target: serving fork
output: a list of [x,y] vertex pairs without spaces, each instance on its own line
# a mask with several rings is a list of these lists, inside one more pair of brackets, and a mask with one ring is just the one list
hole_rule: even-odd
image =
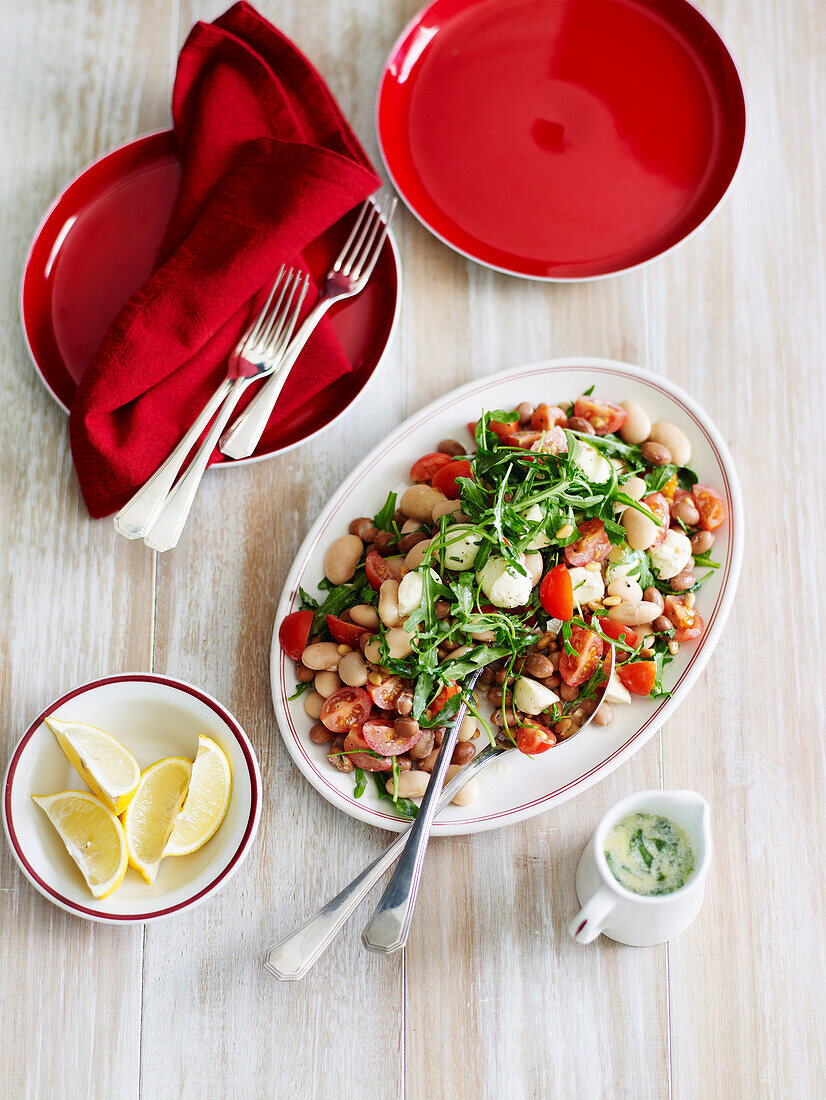
[[316,303],[292,339],[285,353],[282,366],[260,389],[247,408],[220,439],[220,450],[229,457],[237,459],[247,457],[253,453],[265,429],[291,368],[322,318],[333,304],[356,295],[364,289],[372,274],[382,250],[398,200],[385,191],[363,204],[352,230],[332,267],[328,272]]
[[[410,840],[412,827],[399,834],[394,841],[336,896],[292,932],[283,937],[270,947],[266,957],[265,967],[280,980],[293,981],[301,979],[322,955],[357,907],[402,853]],[[445,808],[466,783],[505,754],[520,751],[511,746],[491,745],[485,748],[445,785],[437,800],[436,813]],[[607,680],[598,705],[573,736],[577,736],[590,724],[598,708],[605,700],[614,672],[616,661],[616,648],[611,645]],[[462,719],[457,715],[450,732],[457,731]],[[556,628],[549,622],[549,629]]]
[[[114,526],[119,533],[130,539],[143,537],[147,545],[159,551],[165,551],[177,545],[206,467],[218,440],[245,389],[254,380],[284,369],[283,356],[296,325],[309,285],[309,276],[297,269],[282,264],[263,308],[238,342],[230,356],[226,376],[210,398],[197,418],[167,459],[114,517]],[[218,415],[180,480],[175,482],[190,452],[218,411]]]

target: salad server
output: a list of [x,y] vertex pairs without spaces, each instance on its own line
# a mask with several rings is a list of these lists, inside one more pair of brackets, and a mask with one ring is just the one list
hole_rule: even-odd
[[[284,981],[296,981],[304,977],[318,960],[355,910],[405,848],[411,833],[411,828],[398,835],[393,842],[340,892],[296,929],[273,944],[267,953],[265,966],[274,976]],[[442,790],[438,799],[437,812],[445,808],[465,785],[496,760],[508,753],[519,750],[499,745],[490,745],[484,749],[457,774]],[[616,649],[611,645],[609,672],[600,702],[603,702],[613,675],[616,661]],[[593,712],[577,731],[569,740],[586,728],[593,719]]]

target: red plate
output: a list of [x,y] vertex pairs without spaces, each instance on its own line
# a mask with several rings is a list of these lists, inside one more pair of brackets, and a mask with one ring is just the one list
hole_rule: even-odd
[[456,250],[488,266],[525,277],[560,280],[599,278],[643,264],[673,247],[698,228],[722,200],[738,166],[745,134],[745,103],[736,67],[718,34],[686,0],[435,0],[412,21],[393,49],[380,83],[376,120],[381,150],[393,183],[411,209],[431,231]]
[[[180,172],[171,130],[142,136],[102,157],[84,170],[58,197],[35,235],[24,270],[21,305],[24,331],[35,366],[52,395],[67,410],[89,361],[120,307],[151,273],[176,195]],[[263,446],[251,457],[228,464],[247,463],[296,446],[331,423],[351,404],[372,376],[391,337],[399,307],[401,283],[396,243],[389,237],[370,284],[360,295],[332,308],[328,316],[347,357],[356,368],[298,410],[276,446]],[[304,251],[304,258],[317,280],[322,279],[347,237],[354,215],[348,215]]]

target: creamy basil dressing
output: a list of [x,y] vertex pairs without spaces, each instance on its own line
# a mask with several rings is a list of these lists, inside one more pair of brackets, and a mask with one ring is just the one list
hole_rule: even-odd
[[695,852],[687,832],[677,823],[659,815],[647,813],[634,813],[618,821],[607,834],[604,852],[609,869],[620,884],[631,892],[647,896],[657,896],[671,893],[681,888],[689,879],[695,869]]

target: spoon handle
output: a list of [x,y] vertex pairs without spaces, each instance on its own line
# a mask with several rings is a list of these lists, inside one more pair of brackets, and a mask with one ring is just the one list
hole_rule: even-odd
[[[301,979],[320,957],[361,902],[398,857],[408,842],[411,830],[407,828],[346,887],[299,927],[276,942],[268,951],[265,965],[268,970],[281,980],[294,981]],[[437,809],[442,810],[463,786],[489,764],[509,750],[491,746],[484,750],[454,777],[441,792]]]
[[[391,953],[403,947],[408,938],[425,856],[433,821],[438,808],[439,796],[467,707],[464,699],[448,732],[445,736],[419,811],[410,832],[409,841],[387,886],[362,935],[363,943],[368,949],[381,954]],[[465,685],[465,692],[471,691],[482,670],[478,669]]]

